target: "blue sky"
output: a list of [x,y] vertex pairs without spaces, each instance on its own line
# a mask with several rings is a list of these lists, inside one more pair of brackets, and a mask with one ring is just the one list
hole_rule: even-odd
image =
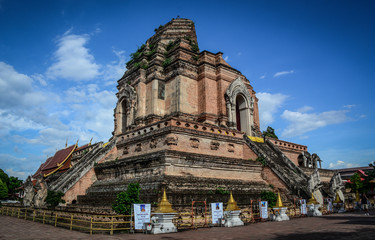
[[0,167],[9,174],[23,179],[35,172],[41,162],[65,145],[66,138],[71,145],[79,138],[81,144],[87,143],[93,136],[93,141],[108,141],[113,130],[113,111],[116,101],[116,82],[125,70],[125,62],[129,60],[129,54],[153,35],[154,29],[178,16],[191,19],[195,22],[200,50],[224,53],[224,57],[230,65],[243,73],[254,87],[260,102],[261,129],[272,125],[280,139],[307,145],[310,153],[316,153],[322,158],[324,168],[338,168],[364,166],[375,160],[374,124],[375,116],[374,106],[375,41],[375,1],[157,1],[34,1],[0,0]]

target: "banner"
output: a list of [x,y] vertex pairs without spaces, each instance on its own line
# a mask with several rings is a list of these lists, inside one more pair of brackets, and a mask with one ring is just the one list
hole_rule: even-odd
[[219,218],[223,218],[223,203],[221,202],[217,203],[211,203],[212,219],[212,223],[214,224],[218,224],[219,222],[218,223]]
[[260,217],[264,219],[267,219],[268,217],[268,202],[266,201],[260,201],[259,205],[260,213]]
[[302,200],[299,200],[301,205],[300,208],[301,214],[306,215],[307,213],[306,204],[306,200],[304,199],[300,199]]
[[144,223],[149,222],[150,222],[151,209],[151,205],[149,204],[133,204],[134,212],[134,219],[135,229],[143,229],[143,227]]

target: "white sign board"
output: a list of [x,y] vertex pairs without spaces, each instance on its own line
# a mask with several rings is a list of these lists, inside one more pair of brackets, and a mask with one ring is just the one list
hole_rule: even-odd
[[219,222],[218,223],[219,218],[223,218],[223,203],[221,202],[217,203],[211,203],[212,219],[212,223],[214,224],[218,224]]
[[333,207],[332,200],[333,199],[327,198],[327,210],[331,212],[333,211]]
[[306,200],[305,199],[301,199],[300,202],[301,206],[300,207],[301,214],[306,215],[307,213],[306,204]]
[[144,223],[149,222],[150,222],[151,208],[151,204],[133,204],[134,212],[135,229],[143,229],[144,225]]
[[260,216],[261,218],[266,219],[268,218],[268,202],[266,201],[261,201],[259,202]]

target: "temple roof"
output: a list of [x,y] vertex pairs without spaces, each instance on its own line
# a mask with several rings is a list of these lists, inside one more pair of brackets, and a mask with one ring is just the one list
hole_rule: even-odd
[[77,148],[77,144],[68,147],[64,149],[62,149],[56,152],[54,156],[47,159],[45,163],[42,163],[38,170],[36,172],[33,176],[33,178],[37,178],[39,174],[42,174],[44,178],[58,171],[65,170],[69,168],[70,166],[70,158],[72,154],[76,149]]

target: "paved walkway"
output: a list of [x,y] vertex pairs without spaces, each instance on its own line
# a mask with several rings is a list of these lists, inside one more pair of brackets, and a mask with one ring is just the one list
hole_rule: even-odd
[[108,235],[95,234],[90,236],[89,234],[74,231],[30,221],[7,216],[0,215],[0,239],[98,239],[263,239],[286,239],[290,240],[295,239],[309,240],[332,239],[336,240],[347,239],[353,240],[358,239],[362,240],[367,239],[375,239],[375,212],[372,212],[373,215],[367,216],[358,212],[350,213],[326,215],[321,217],[310,217],[294,219],[290,221],[278,222],[269,222],[250,224],[243,227],[227,228],[218,228],[220,227],[183,231],[178,233],[157,235],[129,234],[116,234],[112,236]]

